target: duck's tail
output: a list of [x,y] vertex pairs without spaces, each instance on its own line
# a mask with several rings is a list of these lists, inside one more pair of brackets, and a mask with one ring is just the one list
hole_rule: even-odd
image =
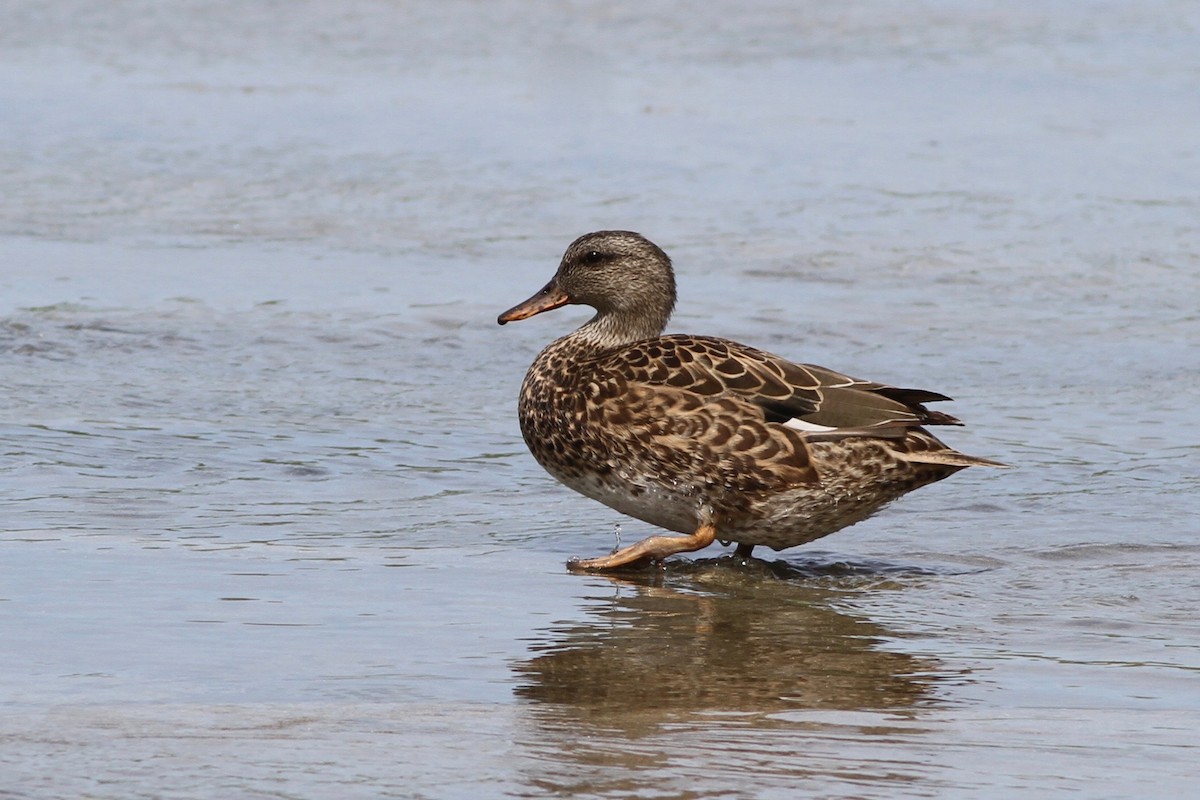
[[909,430],[902,442],[897,442],[895,455],[908,462],[962,467],[981,466],[996,468],[1010,468],[1010,465],[990,459],[965,454],[951,448],[929,432],[922,428],[914,428]]
[[964,467],[981,466],[996,468],[1012,468],[1010,465],[990,459],[968,455],[951,449],[946,450],[903,453],[898,456],[903,459],[910,462]]

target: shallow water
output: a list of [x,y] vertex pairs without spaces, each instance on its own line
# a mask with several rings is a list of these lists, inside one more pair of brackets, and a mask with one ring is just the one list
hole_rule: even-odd
[[[1200,689],[1197,395],[1200,391],[1197,198],[1196,11],[1190,4],[1022,4],[670,6],[481,4],[273,3],[88,3],[8,3],[0,33],[0,339],[0,643],[0,797],[844,797],[1183,796],[1194,786]],[[516,387],[538,348],[587,316],[572,308],[499,330],[494,316],[542,285],[573,236],[602,226],[641,229],[675,256],[682,292],[673,330],[718,334],[874,379],[948,392],[968,428],[947,431],[953,446],[1019,466],[1007,472],[970,470],[906,498],[870,521],[809,546],[737,564],[719,548],[625,579],[567,574],[563,562],[645,535],[645,527],[554,485],[528,457],[515,423]]]

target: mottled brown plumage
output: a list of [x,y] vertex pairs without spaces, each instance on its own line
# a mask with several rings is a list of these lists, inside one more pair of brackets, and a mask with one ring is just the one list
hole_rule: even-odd
[[921,426],[961,424],[951,415],[927,409],[923,403],[950,399],[942,395],[855,379],[818,366],[797,364],[748,346],[719,338],[662,334],[675,302],[674,275],[666,253],[638,234],[624,231],[602,231],[581,236],[567,249],[556,275],[539,293],[498,317],[501,325],[570,303],[589,304],[598,311],[586,325],[547,346],[531,365],[522,387],[518,408],[522,434],[536,460],[560,482],[621,512],[686,536],[655,536],[605,557],[571,563],[577,569],[612,569],[639,560],[699,549],[716,539],[737,542],[743,555],[759,544],[779,549],[806,543],[862,520],[898,496],[972,465],[1003,466],[953,451]]

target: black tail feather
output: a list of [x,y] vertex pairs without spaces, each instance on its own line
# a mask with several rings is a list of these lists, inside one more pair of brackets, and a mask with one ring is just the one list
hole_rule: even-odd
[[942,394],[926,390],[885,386],[875,390],[878,394],[906,405],[919,414],[921,424],[932,425],[964,425],[959,419],[947,413],[931,410],[925,407],[924,403],[950,401],[952,398]]

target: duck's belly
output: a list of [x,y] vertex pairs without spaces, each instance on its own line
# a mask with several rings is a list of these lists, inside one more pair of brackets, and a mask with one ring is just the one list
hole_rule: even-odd
[[690,535],[699,527],[701,518],[716,520],[719,540],[768,547],[779,550],[808,543],[868,518],[893,500],[919,487],[940,479],[955,468],[923,467],[905,469],[888,481],[869,483],[834,478],[818,484],[799,486],[760,497],[703,497],[693,488],[690,492],[686,484],[644,480],[616,471],[603,475],[556,470],[553,465],[544,465],[551,474],[565,485],[624,514],[668,530]]
[[894,500],[915,489],[945,477],[959,468],[922,465],[901,470],[888,481],[871,483],[840,480],[824,480],[820,485],[797,487],[781,493],[758,504],[754,513],[728,518],[721,530],[720,538],[746,544],[767,546],[777,550],[805,544],[865,520]]
[[[778,550],[810,542],[867,518],[900,493],[887,493],[875,496],[837,497],[818,487],[805,488],[780,493],[761,503],[738,509],[737,513],[721,513],[729,509],[712,509],[712,516],[717,520],[718,538],[724,541],[766,546]],[[624,514],[668,530],[689,534],[698,529],[701,504],[694,498],[659,485],[648,486],[599,478],[572,476],[558,479],[567,486]]]
[[759,508],[756,513],[728,519],[718,535],[721,539],[752,545],[760,545],[779,550],[808,543],[866,519],[904,492],[889,492],[839,497],[817,487],[792,490],[776,496]]
[[788,485],[766,485],[750,490],[755,482],[715,484],[696,479],[705,473],[706,463],[684,465],[677,475],[667,472],[661,460],[645,460],[629,442],[580,426],[577,416],[566,415],[548,430],[538,430],[539,414],[522,412],[522,430],[532,453],[546,471],[569,488],[629,516],[661,528],[685,534],[694,533],[703,521],[716,523],[718,540],[782,549],[805,544],[863,520],[903,494],[951,474],[962,467],[911,463],[894,456],[887,444],[868,439],[854,440],[847,444],[819,443],[812,447],[820,482]]
[[619,512],[656,526],[680,533],[692,534],[699,526],[699,501],[685,491],[651,482],[627,478],[618,475],[566,474],[547,466],[548,471],[564,485]]

